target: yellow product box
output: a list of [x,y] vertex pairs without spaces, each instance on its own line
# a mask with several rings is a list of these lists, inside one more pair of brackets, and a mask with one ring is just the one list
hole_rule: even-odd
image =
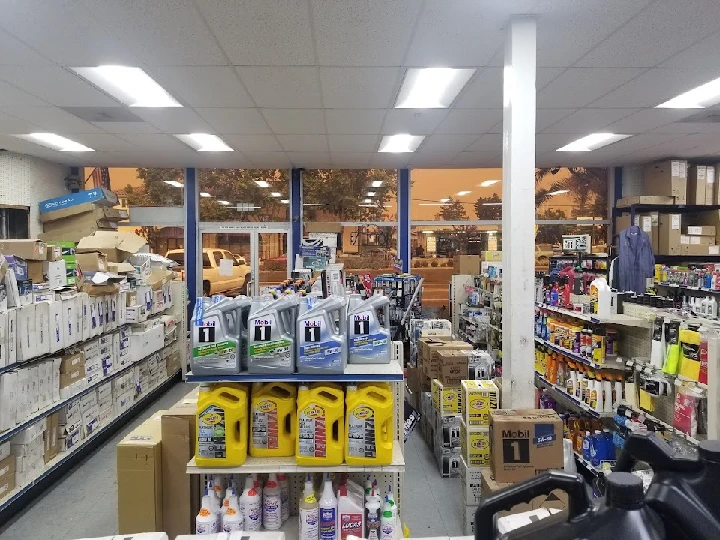
[[502,251],[481,251],[481,261],[498,262],[502,261]]
[[462,415],[464,420],[468,426],[489,426],[490,411],[499,408],[499,390],[493,382],[488,380],[463,380],[461,383],[462,395],[461,399]]
[[444,385],[437,379],[433,379],[432,384],[431,391],[434,407],[441,416],[454,415],[461,415],[461,403],[462,395],[460,387],[448,387]]
[[487,467],[490,463],[490,454],[491,448],[489,427],[468,427],[464,419],[461,419],[460,430],[461,454],[466,464],[470,467]]

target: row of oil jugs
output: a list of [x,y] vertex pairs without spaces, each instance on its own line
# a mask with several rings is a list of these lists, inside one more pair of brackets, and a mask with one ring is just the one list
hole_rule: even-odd
[[202,385],[198,396],[196,451],[196,464],[203,467],[238,466],[245,462],[247,455],[255,457],[284,457],[295,456],[297,465],[310,466],[337,465],[344,463],[355,466],[391,464],[394,435],[393,394],[388,383],[379,382],[342,385],[330,382],[296,386],[287,382],[253,383],[249,393],[246,384]]

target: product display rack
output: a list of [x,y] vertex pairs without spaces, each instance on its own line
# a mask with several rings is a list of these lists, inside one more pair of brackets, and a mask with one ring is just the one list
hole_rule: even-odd
[[694,291],[709,293],[714,294],[720,294],[720,290],[713,289],[702,287],[692,286],[673,283],[663,282],[654,282],[655,287],[660,287],[675,288]]
[[632,326],[644,328],[652,328],[652,322],[648,320],[623,314],[619,314],[613,315],[609,318],[605,319],[596,317],[590,314],[586,314],[563,308],[543,303],[536,303],[536,307],[557,313],[563,315],[596,324],[613,324],[627,326]]
[[549,389],[553,395],[559,397],[564,402],[570,404],[570,407],[585,413],[596,418],[614,417],[614,412],[610,413],[603,412],[601,413],[594,410],[587,404],[578,400],[567,393],[566,390],[552,383],[543,377],[540,373],[536,372],[535,375],[535,381],[536,385],[540,385],[545,388]]
[[544,339],[535,336],[535,342],[538,343],[566,356],[574,361],[579,362],[594,368],[595,369],[624,369],[624,363],[597,363],[568,349],[556,345]]
[[650,212],[654,211],[674,213],[693,213],[716,210],[720,210],[720,205],[670,205],[648,204],[643,204],[639,203],[630,205],[626,207],[614,207],[613,212],[614,218],[624,213],[630,213],[631,223],[635,222],[635,216],[637,212]]

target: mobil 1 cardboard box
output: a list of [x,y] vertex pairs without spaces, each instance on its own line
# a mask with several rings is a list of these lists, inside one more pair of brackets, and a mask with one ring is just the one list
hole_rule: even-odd
[[499,409],[490,412],[490,425],[491,453],[490,462],[492,474],[496,482],[512,483],[528,479],[548,470],[563,468],[563,423],[555,411],[542,409]]

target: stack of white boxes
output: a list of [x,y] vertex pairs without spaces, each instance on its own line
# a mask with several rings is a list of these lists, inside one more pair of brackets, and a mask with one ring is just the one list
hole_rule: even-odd
[[18,371],[11,371],[0,374],[0,430],[4,431],[12,428],[16,425],[18,401],[18,397],[20,389],[18,383]]
[[104,427],[110,423],[114,417],[112,386],[112,382],[108,381],[97,388],[98,418],[100,427]]
[[86,376],[86,357],[84,351],[80,351],[66,354],[59,358],[59,394],[61,399],[66,399],[76,394],[87,386]]
[[98,429],[99,425],[99,413],[98,398],[96,388],[84,394],[80,399],[80,407],[82,418],[82,439],[86,439]]
[[133,405],[135,397],[136,387],[134,369],[129,369],[112,379],[112,391],[114,406],[114,416],[117,417],[129,409]]
[[148,360],[143,360],[134,366],[135,379],[137,384],[137,396],[143,396],[150,391],[150,379],[149,364]]
[[131,364],[132,360],[130,345],[130,328],[127,326],[122,326],[113,336],[114,365],[116,370],[120,370]]
[[148,358],[147,363],[149,376],[148,387],[148,391],[151,391],[158,387],[161,381],[164,381],[167,376],[167,372],[165,368],[165,362],[163,362],[160,352],[156,352]]
[[161,350],[164,345],[164,326],[161,320],[156,319],[152,319],[141,323],[136,323],[131,325],[130,344],[132,361],[137,362],[152,353]]
[[44,459],[44,432],[46,428],[46,421],[41,421],[35,423],[11,438],[10,453],[16,457],[15,468],[15,485],[20,486],[25,485],[39,475],[44,468],[45,464]]
[[59,451],[63,452],[71,450],[81,442],[83,421],[81,399],[79,398],[71,401],[64,407],[60,409],[58,420],[58,443]]
[[114,337],[112,333],[101,336],[98,340],[99,342],[99,350],[102,372],[102,379],[110,375],[114,372]]

